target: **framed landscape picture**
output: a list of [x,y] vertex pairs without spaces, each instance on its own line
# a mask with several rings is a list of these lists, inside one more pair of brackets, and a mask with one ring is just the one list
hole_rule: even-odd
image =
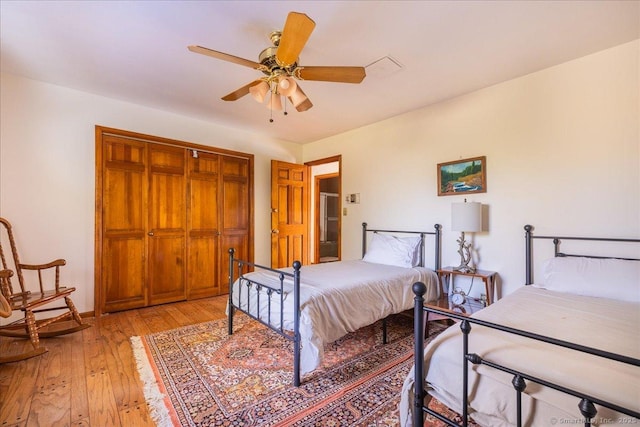
[[467,194],[472,193],[481,193],[486,192],[486,155],[480,157],[470,158],[437,164],[438,182],[438,196]]

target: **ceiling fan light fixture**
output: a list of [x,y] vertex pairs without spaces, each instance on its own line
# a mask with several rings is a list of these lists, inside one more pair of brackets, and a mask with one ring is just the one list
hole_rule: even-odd
[[295,90],[291,95],[287,95],[289,98],[294,107],[298,108],[297,107],[306,100],[308,99],[306,95],[301,91],[299,87],[296,86]]
[[278,92],[283,95],[289,97],[295,93],[297,89],[297,84],[292,77],[285,76],[279,78],[278,85]]
[[263,103],[269,90],[269,85],[265,81],[261,81],[261,82],[249,88],[249,92],[256,101],[260,103]]
[[269,101],[266,105],[266,107],[272,111],[281,111],[282,109],[282,103],[280,95],[277,94],[271,91],[271,95]]

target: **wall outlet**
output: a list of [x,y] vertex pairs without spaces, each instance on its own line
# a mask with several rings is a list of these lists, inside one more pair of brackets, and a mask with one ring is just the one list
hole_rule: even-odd
[[353,194],[348,194],[346,197],[346,202],[351,204],[356,203],[360,203],[360,194],[358,193],[351,193]]

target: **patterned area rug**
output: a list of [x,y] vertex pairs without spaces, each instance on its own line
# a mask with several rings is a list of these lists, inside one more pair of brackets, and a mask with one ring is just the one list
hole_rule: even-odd
[[[403,316],[392,316],[388,322],[388,345],[381,344],[381,321],[350,334],[325,347],[325,359],[321,367],[303,377],[301,387],[292,387],[292,343],[271,330],[241,314],[234,319],[234,335],[227,336],[227,319],[204,323],[131,339],[140,374],[145,386],[145,395],[156,423],[162,426],[396,426],[399,422],[397,407],[403,382],[413,363],[413,320]],[[438,324],[431,333],[432,337],[445,328]]]

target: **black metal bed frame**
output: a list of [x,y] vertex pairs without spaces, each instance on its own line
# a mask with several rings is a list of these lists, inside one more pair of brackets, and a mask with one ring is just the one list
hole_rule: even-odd
[[[579,399],[578,407],[584,418],[585,427],[589,426],[597,411],[594,405],[597,404],[623,414],[640,419],[640,411],[626,408],[584,393],[518,371],[483,358],[477,354],[469,352],[469,335],[471,331],[471,324],[475,324],[554,345],[634,366],[640,367],[640,359],[625,356],[521,330],[498,324],[464,316],[424,305],[425,284],[418,282],[412,286],[415,294],[414,319],[414,368],[413,423],[414,427],[423,427],[425,413],[430,415],[450,426],[461,426],[452,420],[424,405],[424,399],[428,393],[424,390],[424,318],[423,313],[435,313],[459,320],[463,338],[462,355],[463,359],[462,410],[462,426],[467,426],[469,421],[468,406],[468,374],[469,364],[482,364],[513,375],[512,384],[516,393],[517,427],[522,426],[522,408],[521,403],[522,393],[526,387],[526,381],[533,382],[573,396]],[[565,240],[572,240],[640,243],[640,239],[542,236],[533,235],[533,226],[525,225],[526,286],[533,283],[532,261],[533,257],[533,239],[553,239],[555,257],[613,258],[602,256],[571,254],[560,252],[560,241]],[[627,260],[640,261],[636,258],[617,258]]]
[[[293,262],[293,272],[284,271],[241,260],[234,257],[235,250],[232,248],[228,250],[229,256],[229,293],[228,316],[228,334],[233,335],[233,317],[235,310],[241,311],[253,319],[265,325],[286,339],[293,341],[293,384],[297,387],[301,384],[300,371],[300,335],[299,331],[300,311],[300,273],[302,265],[298,260]],[[395,230],[367,229],[367,223],[362,222],[362,257],[366,252],[367,233],[420,234],[420,265],[424,267],[425,253],[425,235],[435,235],[435,269],[440,268],[441,225],[435,223],[433,232]],[[283,328],[284,315],[282,310],[285,297],[284,284],[285,280],[293,280],[294,331],[288,331]],[[256,270],[274,273],[279,279],[279,286],[275,287],[253,280],[244,274]],[[279,326],[274,326],[271,321],[271,304],[274,298],[279,298],[280,307]],[[260,301],[261,295],[268,299],[267,320],[263,320],[260,315]],[[251,294],[249,290],[252,286],[256,288],[256,302],[257,314],[250,313]],[[238,306],[233,303],[233,285],[235,281],[235,276],[239,280],[238,293]],[[383,319],[383,343],[387,343],[386,319]],[[243,288],[247,290],[244,301],[242,293]],[[234,276],[234,264],[238,274]],[[243,302],[246,309],[242,308]]]

